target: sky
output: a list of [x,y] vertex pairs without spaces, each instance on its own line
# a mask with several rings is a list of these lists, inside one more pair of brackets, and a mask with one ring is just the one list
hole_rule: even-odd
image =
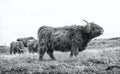
[[94,22],[104,28],[104,32],[103,35],[102,35],[97,38],[105,38],[120,37],[120,21],[119,23],[120,15],[120,7],[119,0],[0,0],[0,45],[10,45],[10,42],[14,41],[18,38],[33,36],[33,37],[37,38],[37,31],[39,27],[45,25],[55,27],[59,27],[73,25],[73,24],[80,25],[85,25],[85,22],[82,21],[83,18],[89,22]]

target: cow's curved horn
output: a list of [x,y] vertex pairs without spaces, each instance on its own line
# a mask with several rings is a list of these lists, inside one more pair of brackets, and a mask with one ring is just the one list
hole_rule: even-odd
[[90,24],[85,20],[82,19],[82,21],[86,22],[88,26]]

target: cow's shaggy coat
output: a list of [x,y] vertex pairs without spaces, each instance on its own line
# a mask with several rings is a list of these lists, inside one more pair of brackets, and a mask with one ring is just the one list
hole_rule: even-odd
[[39,45],[38,50],[39,48],[39,59],[42,60],[43,58],[43,54],[44,56],[45,52],[47,52],[51,59],[54,60],[55,60],[55,56],[54,58],[53,53],[54,50],[59,51],[65,52],[66,51],[71,51],[71,52],[70,56],[72,57],[73,55],[77,56],[79,51],[83,51],[86,47],[89,41],[95,37],[96,37],[102,34],[103,32],[103,28],[94,23],[88,23],[88,22],[84,20],[87,24],[86,26],[74,25],[72,26],[58,27],[57,28],[53,27],[44,26],[40,27],[38,31]]
[[31,53],[35,53],[36,52],[37,54],[38,50],[38,40],[32,39],[34,40],[30,40],[27,45],[29,53],[30,52]]
[[18,38],[17,41],[22,41],[24,45],[24,47],[27,47],[27,41],[35,38],[33,37],[26,37],[24,38]]
[[14,42],[14,41],[10,43],[10,54],[21,53],[23,53],[24,45],[22,41],[18,41]]

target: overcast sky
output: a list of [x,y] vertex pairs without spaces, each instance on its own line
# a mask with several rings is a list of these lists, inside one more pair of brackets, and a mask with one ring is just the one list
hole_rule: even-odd
[[119,28],[120,22],[120,4],[119,0],[0,0],[0,45],[9,45],[11,41],[15,41],[17,38],[24,37],[32,36],[36,38],[37,38],[37,31],[40,26],[45,25],[58,27],[56,26],[62,26],[69,25],[67,26],[74,24],[80,25],[86,24],[80,19],[84,19],[90,22],[93,21],[97,24],[103,27],[105,31],[104,34],[99,37],[100,38],[104,38],[119,37],[120,35],[120,26]]

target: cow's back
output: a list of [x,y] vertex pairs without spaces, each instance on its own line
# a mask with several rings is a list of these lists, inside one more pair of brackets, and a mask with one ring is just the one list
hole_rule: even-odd
[[16,42],[11,42],[10,45],[10,49],[12,49],[16,47]]
[[54,28],[45,26],[41,26],[43,27],[40,27],[38,31],[38,37],[40,42],[42,39],[46,39],[48,42],[51,36],[53,32],[54,34]]

